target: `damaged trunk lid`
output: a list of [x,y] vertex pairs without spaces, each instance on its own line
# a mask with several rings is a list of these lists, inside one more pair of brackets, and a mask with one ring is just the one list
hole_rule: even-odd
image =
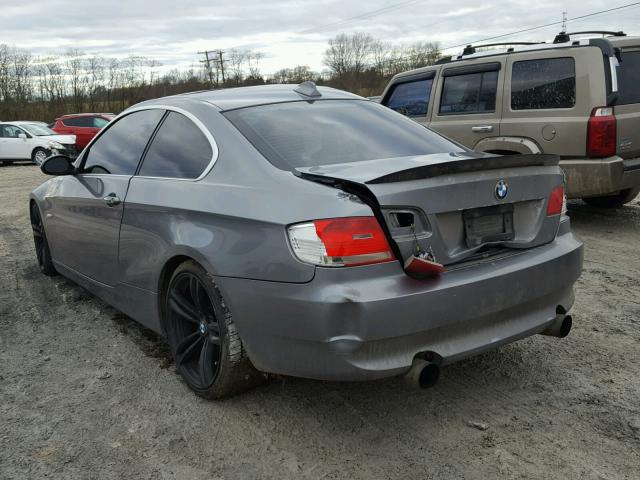
[[448,266],[504,252],[532,248],[552,241],[556,236],[561,214],[547,216],[547,203],[553,189],[563,184],[563,174],[558,165],[558,157],[551,155],[530,155],[492,156],[465,152],[392,158],[319,166],[295,168],[294,174],[307,180],[329,185],[354,194],[370,206],[394,242],[396,253],[405,261],[418,252],[430,253],[438,263]]

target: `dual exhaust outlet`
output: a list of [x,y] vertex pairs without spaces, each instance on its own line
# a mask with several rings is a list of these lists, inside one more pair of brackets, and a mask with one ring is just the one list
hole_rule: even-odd
[[[409,385],[423,389],[429,388],[433,386],[438,382],[440,375],[440,368],[439,364],[424,358],[433,358],[436,356],[431,352],[426,352],[423,358],[415,357],[410,369],[404,376],[405,380]],[[557,314],[552,323],[543,330],[539,334],[561,338],[567,337],[572,327],[572,319],[571,315],[563,314]]]

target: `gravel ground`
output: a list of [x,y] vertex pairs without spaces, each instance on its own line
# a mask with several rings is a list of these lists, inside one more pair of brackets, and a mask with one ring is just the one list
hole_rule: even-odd
[[537,336],[443,369],[440,384],[427,391],[412,390],[397,378],[377,382],[340,384],[287,378],[273,381],[246,394],[220,402],[209,402],[192,395],[176,372],[162,340],[65,279],[43,277],[37,269],[28,219],[27,192],[46,179],[35,166],[0,166],[0,462],[0,478],[121,479],[357,478],[450,479],[531,478],[640,479],[640,255],[640,201],[617,211],[594,210],[579,202],[569,205],[574,229],[586,245],[584,273],[577,285],[573,332],[566,340]]

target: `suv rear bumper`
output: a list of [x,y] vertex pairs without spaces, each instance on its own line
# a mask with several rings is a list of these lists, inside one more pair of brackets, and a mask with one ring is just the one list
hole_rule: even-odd
[[568,311],[574,302],[573,285],[581,273],[583,246],[568,230],[568,220],[561,224],[559,236],[552,243],[496,260],[452,270],[436,279],[419,281],[408,277],[396,262],[372,266],[343,269],[318,268],[315,278],[305,285],[216,277],[252,361],[260,371],[325,380],[368,380],[401,374],[409,370],[416,353],[433,352],[442,365],[540,332],[554,321],[558,308]]
[[640,158],[629,159],[625,160],[618,156],[599,159],[573,159],[561,160],[560,164],[567,176],[567,197],[576,198],[614,194],[626,189],[640,187]]

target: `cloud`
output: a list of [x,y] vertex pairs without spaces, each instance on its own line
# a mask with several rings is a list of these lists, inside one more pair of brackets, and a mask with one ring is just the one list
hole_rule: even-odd
[[[328,39],[342,32],[363,31],[383,40],[392,42],[437,41],[444,47],[461,44],[534,26],[562,20],[562,10],[568,11],[569,18],[612,7],[608,2],[567,0],[561,4],[546,0],[535,2],[518,0],[481,4],[466,0],[455,1],[427,0],[411,2],[396,0],[281,0],[271,1],[245,0],[241,1],[169,0],[112,0],[108,2],[90,2],[75,0],[49,0],[45,2],[29,0],[2,7],[3,28],[0,32],[0,42],[26,49],[38,55],[59,54],[76,47],[90,54],[121,57],[140,55],[159,60],[165,67],[198,65],[197,52],[206,49],[252,48],[266,54],[261,66],[263,71],[272,72],[280,68],[304,64],[318,70],[322,69],[322,55]],[[640,8],[629,9],[571,23],[568,27],[625,30],[638,34]],[[560,28],[552,27],[514,36],[512,40],[551,40]],[[371,17],[363,14],[385,8],[381,14]],[[305,31],[318,33],[300,34]]]

